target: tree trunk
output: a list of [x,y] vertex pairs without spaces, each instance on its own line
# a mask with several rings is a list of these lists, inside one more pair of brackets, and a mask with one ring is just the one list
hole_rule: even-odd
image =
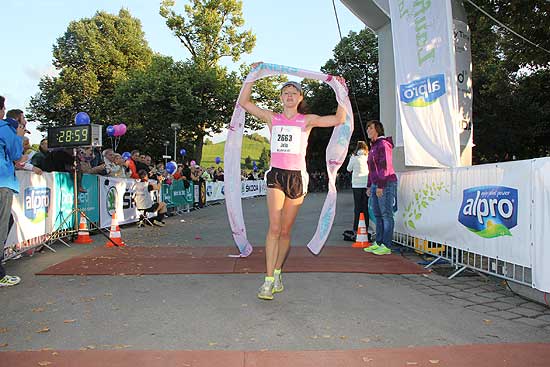
[[195,147],[195,153],[196,157],[195,159],[198,165],[199,164],[200,166],[202,159],[203,148],[204,142],[204,138],[205,134],[203,133],[198,135],[197,140]]

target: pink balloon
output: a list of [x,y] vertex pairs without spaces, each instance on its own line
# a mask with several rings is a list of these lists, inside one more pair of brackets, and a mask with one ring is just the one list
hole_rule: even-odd
[[114,127],[114,131],[113,136],[118,137],[122,134],[120,134],[121,128],[120,130],[120,125],[117,124],[117,125],[112,126]]
[[192,160],[190,163],[190,164],[193,168],[196,164],[195,160]]
[[127,130],[127,126],[125,124],[121,124],[119,125],[120,129],[120,134],[121,136],[125,134]]

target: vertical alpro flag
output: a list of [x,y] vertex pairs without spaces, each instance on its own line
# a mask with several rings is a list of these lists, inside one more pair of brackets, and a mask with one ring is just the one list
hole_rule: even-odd
[[460,164],[459,123],[455,62],[451,7],[450,0],[390,0],[391,20],[396,78],[397,110],[397,118],[401,125],[406,165],[434,167],[454,167]]

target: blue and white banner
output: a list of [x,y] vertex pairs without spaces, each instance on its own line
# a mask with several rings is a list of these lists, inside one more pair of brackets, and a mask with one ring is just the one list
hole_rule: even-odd
[[401,130],[402,142],[397,141],[397,145],[404,145],[405,157],[405,164],[409,166],[442,167],[455,167],[460,165],[460,153],[459,126],[461,118],[458,112],[457,82],[455,62],[452,14],[450,0],[391,0],[390,5],[395,69],[397,105],[397,117]]
[[400,233],[446,245],[491,258],[508,262],[532,269],[532,287],[550,293],[550,252],[548,244],[550,234],[550,157],[532,160],[516,161],[448,169],[435,169],[404,172],[399,175],[398,202],[399,209],[395,216],[395,231]]

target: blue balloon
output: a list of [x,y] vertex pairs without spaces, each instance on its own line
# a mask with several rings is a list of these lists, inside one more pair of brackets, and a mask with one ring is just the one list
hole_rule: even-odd
[[216,164],[220,164],[221,160],[221,159],[219,156],[215,158],[215,162]]
[[186,154],[186,149],[182,148],[181,150],[180,148],[180,154],[181,156],[185,156]]
[[170,161],[166,163],[166,168],[165,166],[166,171],[170,174],[173,174],[177,169],[177,165],[174,161]]
[[254,167],[256,167],[257,166],[256,161],[252,161],[253,168]]
[[123,154],[121,155],[124,160],[127,160],[131,158],[131,153],[129,152],[123,152],[125,153],[121,153]]
[[108,127],[107,125],[106,131],[108,136],[110,137],[114,136],[115,130],[114,126],[110,125]]
[[85,125],[90,124],[90,119],[89,115],[85,112],[80,112],[76,114],[75,119],[75,124],[78,125]]

